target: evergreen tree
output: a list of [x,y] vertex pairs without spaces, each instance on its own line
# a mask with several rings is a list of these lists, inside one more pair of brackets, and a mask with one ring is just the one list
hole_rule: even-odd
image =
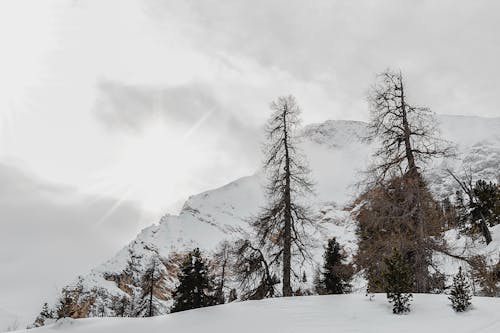
[[412,297],[411,291],[413,283],[413,275],[410,267],[399,251],[394,251],[393,256],[385,259],[386,269],[384,276],[386,293],[390,303],[393,303],[393,314],[402,314],[410,311],[410,304]]
[[44,303],[44,304],[40,313],[37,317],[35,321],[30,327],[39,327],[43,326],[47,323],[47,319],[48,320],[54,319],[55,315],[53,310],[51,310],[47,303]]
[[163,273],[161,269],[161,262],[157,256],[153,256],[148,264],[146,269],[141,278],[140,286],[142,290],[141,298],[139,307],[138,311],[138,315],[149,317],[156,315],[159,311],[157,300],[155,298],[155,294],[157,294],[160,289],[162,289],[165,282],[165,278]]
[[472,299],[471,295],[468,282],[467,284],[466,278],[462,271],[462,269],[460,266],[458,274],[453,278],[453,286],[449,298],[451,301],[453,309],[457,312],[461,312],[466,311],[471,304],[470,300]]
[[209,277],[210,276],[207,270],[207,266],[201,255],[200,250],[197,248],[188,254],[182,265],[180,274],[178,278],[180,283],[174,292],[173,297],[174,302],[171,313],[209,306],[217,304],[217,300],[214,295],[213,284]]
[[322,284],[322,290],[327,294],[341,294],[350,292],[351,288],[350,282],[353,272],[352,266],[344,263],[346,256],[340,245],[335,238],[331,238],[328,242],[324,255],[324,261],[323,268],[320,279],[320,283]]

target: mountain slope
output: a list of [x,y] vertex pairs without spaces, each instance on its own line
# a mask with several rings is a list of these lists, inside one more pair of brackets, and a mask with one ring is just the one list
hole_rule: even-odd
[[[179,215],[166,215],[158,223],[145,229],[115,256],[80,279],[83,290],[94,295],[95,300],[88,308],[87,316],[95,316],[99,313],[113,315],[110,297],[129,297],[136,288],[133,281],[139,279],[150,257],[157,253],[164,259],[167,281],[165,292],[157,298],[162,305],[162,312],[167,312],[170,305],[171,293],[176,283],[177,264],[180,253],[199,247],[208,255],[221,241],[235,239],[248,229],[246,220],[258,212],[265,202],[262,186],[265,180],[260,172],[252,176],[241,178],[222,187],[193,196],[188,199]],[[317,235],[319,247],[314,250],[314,263],[306,265],[301,269],[309,278],[307,283],[295,281],[302,288],[310,288],[315,267],[321,262],[322,246],[328,237],[335,236],[351,255],[356,249],[355,226],[344,207],[351,199],[355,190],[352,186],[360,176],[359,172],[366,168],[373,145],[363,143],[358,139],[366,135],[366,123],[351,121],[328,121],[321,124],[308,125],[304,130],[302,146],[312,170],[312,175],[316,183],[316,196],[309,199],[318,220],[326,231]],[[471,117],[442,116],[440,120],[444,137],[457,144],[457,158],[434,161],[426,175],[435,196],[441,198],[452,193],[456,187],[452,179],[442,170],[453,167],[458,172],[469,167],[488,180],[498,176],[500,161],[500,118],[490,119]],[[363,284],[361,279],[355,286],[361,289]]]
[[378,294],[372,301],[360,294],[349,295],[315,296],[268,299],[228,304],[171,314],[165,316],[149,318],[100,318],[76,320],[65,319],[36,331],[41,333],[57,331],[63,333],[91,333],[180,332],[187,333],[210,332],[228,333],[237,332],[243,333],[266,332],[311,333],[328,332],[406,332],[410,333],[423,332],[441,332],[468,333],[472,332],[491,333],[500,332],[500,299],[476,297],[472,299],[472,310],[458,314],[453,311],[445,295],[429,295],[415,294],[410,313],[406,315],[393,315],[384,295]]

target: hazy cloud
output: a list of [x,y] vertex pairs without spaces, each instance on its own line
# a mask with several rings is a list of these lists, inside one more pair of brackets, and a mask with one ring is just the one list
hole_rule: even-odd
[[55,185],[41,180],[34,175],[14,166],[0,163],[0,223],[1,227],[0,238],[0,261],[2,265],[0,277],[0,308],[25,316],[35,315],[44,300],[52,300],[60,287],[71,281],[79,274],[83,274],[107,257],[112,255],[134,237],[141,224],[147,218],[132,203],[124,202],[100,224],[96,224],[116,202],[112,199],[104,198],[94,198],[81,195],[71,187]]

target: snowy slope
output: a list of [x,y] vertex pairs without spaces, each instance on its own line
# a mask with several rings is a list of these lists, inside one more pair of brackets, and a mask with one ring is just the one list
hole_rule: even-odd
[[384,295],[377,294],[372,302],[360,294],[345,295],[315,296],[269,299],[228,304],[150,318],[100,318],[72,320],[64,320],[33,331],[41,333],[57,331],[63,333],[126,333],[147,332],[151,333],[176,332],[191,333],[208,332],[228,333],[283,332],[291,333],[348,332],[379,332],[392,333],[443,332],[466,333],[476,332],[487,333],[495,333],[500,331],[500,299],[473,297],[473,306],[470,311],[458,314],[453,311],[445,295],[415,295],[410,314],[404,315],[393,315]]
[[15,315],[5,310],[0,308],[0,332],[9,331],[21,328],[20,325],[20,319]]
[[[199,247],[208,255],[222,240],[240,237],[242,231],[247,230],[247,219],[258,212],[265,202],[262,186],[265,180],[260,172],[252,176],[240,178],[222,187],[193,196],[188,199],[179,215],[166,215],[158,223],[145,229],[115,256],[83,277],[83,284],[86,290],[100,289],[105,296],[115,295],[120,296],[127,295],[126,280],[123,276],[123,272],[133,261],[136,278],[143,271],[148,259],[153,253],[157,253],[167,260],[175,260],[179,253]],[[315,263],[303,268],[310,278],[316,264],[321,261],[322,246],[327,238],[334,236],[352,253],[356,250],[356,240],[354,234],[354,225],[344,207],[351,199],[355,190],[352,186],[359,177],[359,172],[365,169],[373,146],[360,142],[359,138],[365,136],[365,123],[352,121],[328,121],[324,123],[309,125],[304,130],[304,139],[302,145],[312,170],[312,176],[316,182],[316,196],[310,199],[318,220],[325,228],[325,233],[317,235],[319,247],[314,251]],[[442,170],[448,167],[454,168],[459,174],[465,167],[480,171],[482,176],[492,179],[498,175],[500,162],[500,118],[490,119],[471,117],[461,117],[443,116],[440,120],[444,137],[457,144],[458,155],[456,159],[449,159],[435,162],[427,175],[431,184],[431,188],[438,197],[446,193],[452,193],[456,187],[451,179]],[[171,290],[175,287],[175,266],[170,272],[163,301],[165,313],[168,309]],[[108,308],[106,314],[112,315],[112,311]]]

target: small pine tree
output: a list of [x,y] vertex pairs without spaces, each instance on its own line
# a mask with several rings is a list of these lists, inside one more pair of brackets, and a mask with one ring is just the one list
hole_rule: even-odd
[[319,282],[322,286],[321,290],[322,290],[327,294],[341,294],[350,292],[351,288],[350,282],[352,278],[353,272],[352,265],[344,263],[346,256],[340,245],[335,238],[331,238],[328,242],[324,255],[324,263]]
[[44,303],[44,304],[40,313],[37,317],[35,321],[30,327],[39,327],[43,326],[47,324],[47,320],[51,320],[54,319],[55,313],[54,315],[54,311],[49,308],[48,303]]
[[410,311],[410,304],[412,297],[411,291],[413,283],[413,275],[410,267],[399,251],[394,251],[393,256],[385,259],[386,269],[384,276],[385,288],[389,302],[393,304],[393,314],[402,314]]
[[457,312],[463,312],[467,310],[471,304],[470,299],[471,301],[471,296],[469,284],[467,282],[465,276],[462,271],[462,267],[459,267],[459,271],[457,275],[453,279],[453,284],[449,298],[451,301],[453,309]]
[[180,283],[173,295],[174,303],[171,310],[171,313],[209,306],[217,304],[217,300],[214,294],[213,287],[213,283],[210,279],[207,269],[207,266],[201,255],[200,250],[197,248],[188,254],[181,268],[181,271],[179,275],[179,281]]

